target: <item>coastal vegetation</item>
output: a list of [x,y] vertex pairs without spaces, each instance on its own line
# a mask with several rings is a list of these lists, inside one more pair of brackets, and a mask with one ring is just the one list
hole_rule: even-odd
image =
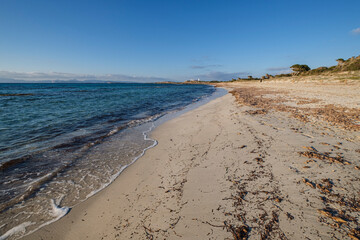
[[350,58],[346,60],[342,58],[336,59],[338,65],[331,66],[329,67],[323,66],[313,69],[311,69],[308,65],[304,64],[295,64],[289,67],[293,71],[290,73],[285,73],[274,75],[267,74],[259,78],[249,76],[246,78],[242,78],[240,77],[236,79],[234,78],[228,81],[210,81],[210,83],[229,82],[237,82],[258,80],[263,81],[261,80],[269,79],[289,77],[294,77],[298,76],[300,77],[311,76],[328,75],[326,76],[332,75],[336,76],[341,74],[342,76],[335,77],[338,81],[345,77],[348,79],[356,80],[360,80],[360,54],[359,56]]
[[355,71],[360,71],[360,55],[356,57],[353,57],[349,58],[346,60],[340,58],[336,60],[338,64],[333,66],[327,67],[323,66],[313,69],[312,69],[307,65],[303,65],[297,64],[293,65],[290,67],[293,72],[288,74],[281,74],[273,76],[275,77],[287,77],[295,75],[304,76],[317,75],[324,74],[328,74],[344,72]]

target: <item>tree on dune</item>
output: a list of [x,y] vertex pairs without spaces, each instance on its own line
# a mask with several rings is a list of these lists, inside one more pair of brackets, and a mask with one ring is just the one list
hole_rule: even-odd
[[296,65],[292,65],[290,68],[294,71],[294,73],[297,75],[301,73],[306,72],[312,69],[307,65],[294,64]]

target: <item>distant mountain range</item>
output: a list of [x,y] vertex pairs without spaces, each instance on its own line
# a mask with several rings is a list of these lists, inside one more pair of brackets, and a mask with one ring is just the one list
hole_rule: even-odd
[[133,82],[119,81],[115,81],[97,80],[78,80],[74,79],[70,80],[32,80],[20,80],[8,78],[0,78],[0,83],[131,83]]

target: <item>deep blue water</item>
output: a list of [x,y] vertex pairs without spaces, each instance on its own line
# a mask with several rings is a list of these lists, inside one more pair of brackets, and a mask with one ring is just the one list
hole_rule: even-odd
[[[89,136],[96,137],[111,130],[112,128],[121,126],[133,119],[143,119],[161,113],[179,108],[197,100],[202,96],[211,94],[214,90],[212,87],[200,85],[135,84],[0,84],[0,162],[4,162],[30,154],[40,149],[52,147],[56,144],[77,144],[86,143],[86,139],[81,142],[81,137]],[[65,142],[56,142],[48,143],[50,139],[82,129],[84,132],[72,139],[64,139]]]
[[148,138],[145,133],[151,128],[152,122],[167,113],[179,110],[190,104],[213,94],[215,90],[213,86],[198,85],[145,84],[102,84],[0,84],[0,236],[9,236],[11,232],[13,239],[22,235],[16,230],[26,226],[26,231],[32,230],[65,214],[67,208],[75,205],[111,183],[122,170],[143,154],[144,150],[154,145],[154,140]]

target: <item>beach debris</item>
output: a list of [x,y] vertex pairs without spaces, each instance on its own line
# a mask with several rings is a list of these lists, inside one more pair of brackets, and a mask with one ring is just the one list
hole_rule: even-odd
[[154,236],[155,235],[151,234],[152,230],[144,226],[143,226],[145,231],[146,237],[146,239],[151,240],[155,239],[154,238]]
[[291,166],[290,165],[289,169],[296,173],[299,173],[299,170]]
[[170,224],[170,228],[174,228],[179,221],[180,221],[181,217],[182,216],[179,216],[174,223]]
[[354,167],[356,170],[360,170],[360,166],[356,166]]
[[[280,236],[280,239],[286,239],[285,235],[279,227],[278,213],[281,208],[274,203],[274,201],[278,203],[282,202],[284,200],[280,197],[280,193],[276,185],[268,189],[250,191],[250,190],[246,188],[255,183],[259,180],[260,176],[269,178],[269,182],[271,183],[273,178],[273,173],[271,172],[271,168],[259,168],[254,166],[254,170],[249,171],[249,173],[241,178],[232,179],[229,175],[228,180],[233,183],[231,189],[236,191],[229,197],[222,200],[232,200],[236,211],[224,212],[224,214],[227,218],[231,217],[232,219],[224,222],[227,231],[232,233],[234,239],[248,239],[250,230],[254,229],[253,236],[260,236],[260,239],[269,239]],[[245,203],[246,206],[254,204],[259,213],[249,219],[247,213],[244,209]],[[273,209],[271,214],[268,213],[267,209]],[[268,206],[265,211],[264,205]]]
[[312,150],[313,151],[298,152],[300,155],[301,156],[309,158],[314,158],[316,159],[329,161],[331,163],[337,163],[346,165],[350,165],[351,163],[347,161],[341,156],[339,155],[335,157],[331,157],[330,154],[331,153],[322,153]]
[[246,201],[245,198],[245,196],[249,193],[246,191],[239,191],[238,194],[238,198],[242,200]]
[[234,238],[234,240],[244,240],[248,239],[249,234],[250,230],[249,226],[245,225],[240,226],[236,226],[228,223],[225,221],[224,220],[224,224],[227,230],[227,231],[231,232]]
[[316,185],[316,189],[317,187],[320,191],[321,192],[325,194],[329,194],[332,190],[333,185],[331,181],[332,180],[326,179],[322,179],[321,181],[325,184],[327,185],[323,185],[319,183],[317,184]]
[[328,178],[324,178],[320,180],[322,181],[322,182],[326,184],[330,187],[334,186],[333,185],[332,180]]
[[[275,211],[272,212],[272,217],[270,221],[266,224],[265,224],[263,232],[260,233],[261,237],[261,238],[259,239],[264,240],[269,238],[272,231],[279,228],[278,224],[279,222],[278,215],[279,214]],[[279,234],[279,238],[277,239],[286,239],[286,238],[282,232],[280,233]]]
[[[278,95],[283,94],[287,92],[277,90],[277,91],[266,90],[254,87],[239,87],[229,92],[235,97],[238,104],[260,109],[262,110],[246,111],[250,114],[257,114],[266,113],[270,110],[273,110],[281,112],[286,112],[290,113],[290,116],[299,120],[305,123],[319,119],[327,122],[334,126],[347,130],[354,131],[360,130],[360,126],[358,123],[360,120],[360,110],[357,108],[352,108],[337,106],[332,104],[322,105],[317,104],[317,107],[291,106],[287,103],[291,100]],[[313,103],[317,103],[317,99],[308,99],[304,98],[302,102],[307,101]],[[293,102],[297,103],[295,99]]]
[[333,216],[332,219],[336,221],[337,222],[341,223],[345,223],[348,222],[340,217]]
[[335,203],[341,206],[346,208],[350,211],[355,212],[360,212],[360,198],[358,197],[347,197],[343,195],[339,194],[331,194],[328,196],[332,198],[332,200],[325,197],[320,197],[322,201],[326,204],[328,203],[335,204]]
[[[178,216],[173,223],[170,223],[170,224],[167,228],[163,229],[151,229],[149,225],[149,227],[146,227],[144,224],[143,226],[145,233],[146,239],[153,240],[153,239],[157,239],[154,235],[155,233],[155,235],[159,233],[167,233],[170,229],[174,229],[176,225],[177,225],[181,218],[181,216]],[[173,219],[169,218],[171,219],[169,220],[175,220]],[[174,230],[175,234],[177,233]],[[178,234],[177,236],[179,236]]]
[[257,161],[257,163],[263,163],[264,161],[262,158],[258,157],[257,158],[253,159]]
[[318,210],[319,213],[324,216],[328,217],[332,217],[332,214],[328,211],[322,210]]
[[302,180],[306,185],[310,186],[310,187],[315,189],[316,187],[316,185],[312,182],[309,180],[305,178],[302,179]]
[[330,208],[326,208],[324,209],[319,209],[318,212],[322,215],[328,218],[330,218],[336,222],[339,223],[347,223],[347,220],[345,220],[345,217],[341,215],[337,214],[338,213],[334,210]]
[[318,150],[312,146],[308,147],[309,146],[302,146],[303,148],[311,151],[318,152]]
[[302,105],[306,104],[317,103],[321,101],[318,99],[310,99],[304,98],[300,98],[298,99],[302,99],[295,104]]
[[257,110],[248,110],[244,112],[251,115],[256,115],[260,114],[263,115],[268,113],[268,111],[264,109],[261,109]]
[[214,227],[223,228],[223,229],[227,227],[224,225],[216,225],[211,223],[207,221],[203,221],[197,218],[192,218],[192,220],[201,222],[201,223],[210,225],[210,226]]
[[286,215],[289,220],[293,220],[294,218],[294,216],[293,216],[288,212],[287,211]]
[[360,228],[353,228],[353,230],[352,228],[348,234],[348,236],[352,239],[356,240],[360,240]]

